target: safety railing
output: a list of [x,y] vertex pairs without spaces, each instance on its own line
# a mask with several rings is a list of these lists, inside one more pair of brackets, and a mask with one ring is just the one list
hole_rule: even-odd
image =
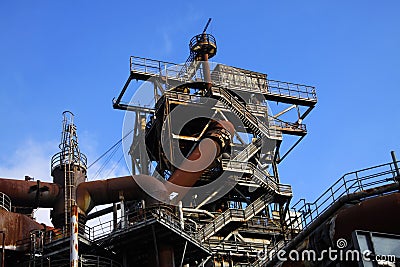
[[313,100],[317,101],[316,90],[315,92],[315,87],[311,86],[280,81],[274,80],[267,80],[267,82],[269,93],[277,94],[277,95],[290,97],[302,99]]
[[[310,203],[305,201],[304,199],[301,199],[292,206],[292,210],[296,212],[296,214],[302,214],[301,219],[303,229],[309,226],[314,221],[340,198],[349,194],[363,191],[395,182],[396,172],[393,163],[384,164],[348,173],[342,176],[319,197],[315,201]],[[295,220],[298,218],[288,218],[291,220]],[[290,226],[290,220],[286,223]]]
[[51,159],[51,169],[52,171],[59,166],[61,166],[65,164],[72,164],[80,166],[84,168],[87,168],[87,158],[85,154],[81,153],[78,154],[74,153],[73,155],[69,155],[62,152],[57,152]]
[[218,64],[212,73],[213,82],[215,83],[233,90],[254,92],[257,93],[277,95],[279,96],[302,99],[317,102],[315,87],[306,85],[274,80],[270,80],[266,78],[266,74],[248,71],[237,68],[224,65]]
[[208,99],[204,97],[196,95],[190,94],[180,93],[172,91],[167,91],[163,93],[169,100],[173,100],[186,103],[197,104],[202,104],[206,103]]
[[[217,64],[213,70],[211,75],[213,84],[221,86],[232,90],[245,91],[291,98],[296,98],[316,102],[317,99],[315,87],[306,85],[266,79],[266,75],[261,73],[252,72],[220,64]],[[142,74],[148,77],[162,77],[165,83],[170,79],[184,83],[196,80],[204,81],[204,79],[202,71],[196,71],[185,76],[183,73],[188,72],[186,64],[179,64],[140,57],[131,56],[130,61],[130,68],[132,73]]]
[[[93,255],[80,255],[78,261],[78,266],[103,267],[123,267],[120,263],[112,259],[104,257]],[[71,264],[69,256],[62,258],[58,255],[53,257],[51,256],[43,258],[42,257],[38,257],[29,261],[26,266],[49,267],[47,266],[58,267],[67,267],[71,266]]]
[[244,210],[240,209],[228,209],[218,216],[211,222],[200,229],[199,228],[197,239],[202,240],[206,240],[221,229],[226,225],[231,222],[234,218],[239,219],[243,219],[245,218],[245,214]]
[[[186,231],[182,231],[182,225],[180,219],[172,212],[160,206],[161,207],[154,208],[147,210],[141,210],[141,209],[128,213],[124,216],[117,218],[117,221],[111,220],[92,226],[85,225],[79,223],[79,237],[85,239],[90,242],[98,242],[119,233],[123,233],[136,227],[140,227],[151,223],[157,221],[172,229],[176,232],[182,235],[196,243],[202,245],[201,240],[197,240],[197,229],[187,224],[184,225]],[[57,229],[50,231],[41,231],[40,238],[42,244],[47,245],[57,241],[64,241],[70,238],[69,232]],[[31,238],[27,238],[22,240],[17,241],[17,246],[23,246],[28,249],[30,248]]]
[[251,174],[254,182],[268,190],[281,195],[290,196],[292,195],[292,189],[290,185],[281,184],[276,182],[272,176],[256,167],[253,163],[247,162],[243,162],[232,160],[222,160],[222,165],[224,170]]
[[216,46],[216,40],[214,36],[210,34],[202,33],[204,34],[199,34],[191,38],[190,43],[189,41],[189,46],[191,50],[194,50],[196,46],[198,46],[205,43],[215,46]]
[[215,233],[217,232],[230,222],[235,221],[245,221],[250,219],[257,215],[261,210],[267,207],[267,205],[271,203],[273,197],[269,195],[263,195],[250,204],[244,209],[228,209],[218,216],[211,222],[200,229],[199,229],[197,237],[200,240],[205,240],[211,237]]
[[275,219],[264,217],[258,216],[256,216],[251,219],[247,221],[246,222],[242,227],[242,229],[254,228],[258,228],[262,230],[263,231],[268,231],[281,232],[281,227],[279,222]]
[[270,126],[274,127],[275,130],[285,131],[298,131],[306,133],[307,131],[306,125],[305,124],[297,123],[286,122],[276,118],[271,117],[269,118],[270,122]]
[[[397,177],[395,163],[391,162],[392,163],[383,164],[363,169],[345,174],[340,178],[313,202],[306,202],[305,199],[301,199],[292,206],[290,214],[284,221],[288,231],[294,232],[307,229],[314,221],[337,201],[347,195],[364,191],[398,182],[399,177]],[[264,266],[265,263],[274,257],[276,252],[283,248],[289,241],[277,243],[271,250],[272,251],[267,258],[262,261],[258,260],[251,265],[253,266]],[[361,194],[359,199],[362,199]]]
[[199,245],[205,246],[207,245],[201,242],[203,241],[198,239],[197,230],[194,226],[188,224],[184,224],[184,227],[185,231],[183,231],[182,227],[182,223],[178,217],[173,213],[167,210],[163,209],[157,209],[152,212],[152,214],[159,222],[163,223],[168,227],[172,229],[176,232],[185,237],[193,242],[200,244]]
[[253,142],[248,145],[241,151],[235,156],[233,160],[236,161],[243,162],[247,162],[251,157],[255,155],[260,148],[262,143],[262,140],[259,138]]
[[0,193],[0,210],[1,208],[7,211],[11,211],[11,199],[5,194],[1,192]]
[[261,250],[263,250],[265,245],[261,243],[257,243],[243,242],[225,240],[221,241],[215,240],[209,240],[208,242],[212,251],[217,253],[226,254],[232,253],[236,254],[240,254],[244,256],[248,256],[253,257],[257,256],[257,252]]
[[142,74],[148,77],[162,77],[165,83],[168,83],[168,80],[178,81],[184,83],[192,81],[192,79],[197,80],[197,79],[204,80],[202,72],[196,71],[198,72],[193,73],[193,77],[189,78],[182,75],[182,69],[185,68],[185,64],[179,64],[168,62],[150,59],[141,57],[131,56],[130,59],[130,69],[132,73]]

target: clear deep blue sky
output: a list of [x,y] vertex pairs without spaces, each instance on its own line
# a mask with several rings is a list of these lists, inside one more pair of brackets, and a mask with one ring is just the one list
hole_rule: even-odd
[[42,180],[49,180],[49,156],[57,151],[61,127],[61,112],[67,109],[75,113],[82,148],[92,161],[121,137],[124,112],[112,109],[111,100],[117,96],[129,73],[129,56],[134,55],[175,62],[183,62],[188,54],[188,42],[192,36],[199,33],[209,17],[214,18],[209,30],[217,38],[218,52],[215,61],[268,74],[273,79],[316,85],[319,102],[304,123],[308,125],[309,134],[280,167],[282,181],[293,185],[296,199],[304,196],[312,200],[344,173],[361,168],[390,161],[390,150],[396,150],[400,158],[399,88],[400,80],[400,1],[320,1],[196,1],[83,1],[0,1],[0,112],[2,120],[0,138],[0,177],[22,178],[25,173]]

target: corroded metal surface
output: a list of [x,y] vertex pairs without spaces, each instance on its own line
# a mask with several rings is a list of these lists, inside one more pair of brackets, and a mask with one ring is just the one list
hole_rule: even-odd
[[25,251],[29,249],[29,243],[21,242],[23,240],[29,240],[31,232],[35,230],[49,230],[50,228],[46,227],[30,218],[28,216],[3,210],[0,210],[0,229],[4,230],[5,236],[5,248],[8,250],[12,250]]
[[90,211],[97,205],[119,202],[121,192],[123,195],[125,200],[137,200],[144,199],[150,201],[154,199],[148,194],[138,185],[137,181],[140,180],[141,185],[145,184],[149,185],[147,187],[152,189],[151,195],[157,195],[161,198],[167,198],[166,190],[163,183],[152,177],[145,175],[138,175],[136,176],[128,176],[82,183],[77,188],[77,204],[82,212],[86,214]]
[[53,207],[55,201],[60,197],[60,193],[61,189],[59,185],[53,183],[37,181],[28,181],[12,179],[0,178],[0,185],[1,191],[10,197],[13,206],[32,207],[36,208],[37,207],[49,208]]

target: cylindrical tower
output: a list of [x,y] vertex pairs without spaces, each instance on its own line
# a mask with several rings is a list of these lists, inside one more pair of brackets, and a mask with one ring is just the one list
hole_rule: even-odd
[[191,39],[189,45],[190,53],[193,54],[192,58],[197,61],[202,61],[203,69],[204,80],[207,84],[207,89],[211,89],[211,78],[210,69],[208,61],[211,58],[216,55],[217,50],[216,41],[214,36],[205,32],[205,28],[202,34],[198,34]]
[[64,228],[68,231],[71,214],[71,207],[75,205],[76,197],[76,187],[81,183],[85,181],[87,172],[87,159],[85,155],[79,151],[78,140],[76,132],[76,127],[73,121],[74,116],[70,111],[65,111],[63,114],[63,125],[60,145],[59,146],[61,151],[57,153],[52,157],[51,164],[51,174],[53,178],[53,182],[59,185],[62,189],[62,193],[64,197],[59,199],[55,205],[51,214],[53,225],[57,228]]

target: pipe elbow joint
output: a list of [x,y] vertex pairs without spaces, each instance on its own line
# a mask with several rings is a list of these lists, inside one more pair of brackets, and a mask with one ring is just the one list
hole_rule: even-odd
[[229,146],[230,146],[231,142],[234,132],[234,126],[228,121],[219,121],[212,129],[207,132],[206,133],[204,138],[209,138],[215,141],[220,147],[220,154],[221,154],[226,151]]

